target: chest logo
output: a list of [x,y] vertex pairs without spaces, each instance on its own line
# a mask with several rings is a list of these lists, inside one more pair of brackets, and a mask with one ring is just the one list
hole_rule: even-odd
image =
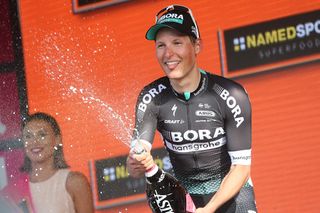
[[174,118],[175,116],[175,115],[177,108],[176,104],[174,104],[174,105],[171,109],[173,113]]
[[215,117],[215,112],[206,110],[198,110],[195,112],[196,116],[205,117]]

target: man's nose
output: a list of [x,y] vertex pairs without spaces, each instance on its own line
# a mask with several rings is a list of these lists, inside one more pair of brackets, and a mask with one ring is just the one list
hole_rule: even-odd
[[165,52],[165,56],[168,58],[170,58],[174,53],[175,52],[171,49],[173,48],[167,47],[166,46]]

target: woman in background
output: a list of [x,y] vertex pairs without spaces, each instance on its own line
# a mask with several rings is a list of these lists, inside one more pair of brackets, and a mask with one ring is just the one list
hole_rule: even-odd
[[33,205],[36,213],[90,213],[94,212],[91,189],[88,180],[82,173],[78,172],[70,171],[69,167],[65,161],[63,153],[61,130],[56,120],[51,116],[45,113],[38,112],[27,117],[24,122],[23,129],[22,138],[26,153],[24,164],[21,168],[21,170],[29,173],[29,184]]

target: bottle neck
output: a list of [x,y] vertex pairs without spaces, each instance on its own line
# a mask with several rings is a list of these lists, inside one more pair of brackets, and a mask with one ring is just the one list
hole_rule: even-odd
[[154,176],[159,170],[159,168],[155,163],[150,169],[146,170],[145,175],[147,178]]
[[155,163],[154,166],[150,169],[148,171],[147,170],[145,174],[147,181],[151,183],[158,182],[161,177],[161,176],[163,173],[163,172]]

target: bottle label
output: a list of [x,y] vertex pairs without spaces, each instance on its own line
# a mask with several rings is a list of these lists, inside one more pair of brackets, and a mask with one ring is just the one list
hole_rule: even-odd
[[155,194],[154,194],[156,202],[161,212],[166,213],[174,213],[174,211],[171,205],[169,200],[167,200],[167,197],[171,195],[173,193],[171,193],[167,195],[162,195],[158,194],[156,190],[155,189]]

